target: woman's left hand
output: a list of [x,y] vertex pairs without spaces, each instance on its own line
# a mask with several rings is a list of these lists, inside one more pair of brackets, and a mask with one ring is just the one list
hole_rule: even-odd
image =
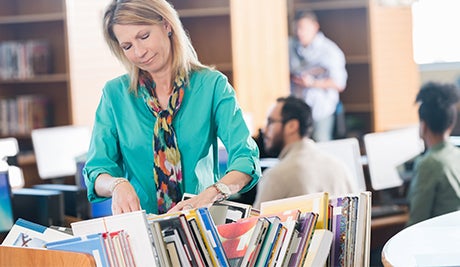
[[[216,201],[221,198],[221,194],[214,186],[210,186],[203,191],[198,195],[186,200],[179,202],[172,208],[168,212],[168,213],[191,209],[203,207],[210,207]],[[244,173],[237,171],[230,171],[218,182],[225,183],[229,187],[231,194],[233,194],[240,191],[246,184],[250,182],[251,178],[250,176]]]
[[179,211],[186,210],[203,207],[210,207],[214,202],[216,198],[217,194],[216,190],[211,187],[206,189],[201,193],[200,194],[188,199],[179,202],[172,208],[167,212],[170,213]]

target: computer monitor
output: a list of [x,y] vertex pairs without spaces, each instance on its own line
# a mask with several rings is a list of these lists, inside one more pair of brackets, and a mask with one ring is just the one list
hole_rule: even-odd
[[455,146],[460,147],[460,136],[450,136],[449,139],[450,142],[455,145]]
[[[76,180],[76,185],[86,189],[82,172],[85,162],[85,156],[88,151],[91,135],[90,129],[85,126],[71,126],[61,126],[48,128],[36,129],[32,131],[32,139],[37,165],[39,175],[41,179],[45,179],[62,178],[68,176],[74,176]],[[112,214],[111,207],[112,199],[107,199],[106,201],[95,203],[90,203],[90,217],[94,218],[107,216]]]
[[[12,195],[10,186],[9,181],[8,172],[7,168],[0,166],[0,224],[0,233],[7,232],[10,230],[14,223],[14,219],[12,207]],[[7,166],[6,164],[2,166]]]
[[[10,173],[13,166],[9,166],[8,161],[8,157],[15,157],[19,150],[17,139],[13,138],[2,138],[0,141],[0,233],[6,232],[10,230],[14,223],[14,218],[12,204],[12,196],[10,180]],[[18,167],[14,166],[16,169],[20,169]]]
[[406,162],[411,160],[422,153],[424,149],[423,141],[419,135],[419,127],[416,125],[409,127],[381,132],[369,133],[364,136],[364,141],[366,152],[371,185],[374,190],[381,190],[393,188],[403,185],[404,181],[398,171],[398,167]]
[[38,172],[41,179],[45,179],[62,178],[68,176],[75,176],[77,169],[76,158],[87,152],[89,147],[91,133],[89,128],[84,126],[70,126],[61,126],[48,128],[34,129],[31,134],[33,147],[36,159]]
[[366,191],[366,184],[363,169],[360,148],[358,140],[355,138],[346,138],[344,139],[340,139],[328,141],[317,142],[317,146],[322,150],[327,152],[333,155],[343,162],[349,169],[353,175],[357,182],[358,188],[361,192]]

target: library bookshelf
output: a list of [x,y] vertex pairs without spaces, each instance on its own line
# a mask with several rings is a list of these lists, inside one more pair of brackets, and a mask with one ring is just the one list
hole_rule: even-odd
[[[46,67],[46,71],[40,72],[34,71],[26,75],[4,75],[0,81],[0,99],[13,99],[27,95],[39,95],[48,99],[50,111],[46,116],[47,124],[42,126],[64,125],[72,123],[68,67],[65,2],[61,0],[42,0],[32,1],[20,0],[16,1],[0,0],[1,9],[0,14],[0,43],[10,42],[19,43],[39,40],[49,45],[46,49],[49,54],[48,58],[44,59]],[[3,127],[2,136],[13,136],[18,138],[22,147],[30,148],[30,129],[23,131],[12,130],[13,125],[9,124],[7,130]],[[17,121],[18,127],[25,122]],[[11,62],[5,66],[12,66]]]
[[195,49],[201,62],[214,67],[225,74],[236,91],[239,102],[244,112],[250,116],[252,125],[248,125],[255,134],[258,128],[264,127],[267,111],[277,97],[289,94],[288,52],[287,45],[287,0],[280,0],[272,1],[268,6],[264,0],[169,0],[177,11],[185,28],[188,32]]
[[[32,144],[30,134],[31,129],[43,127],[72,124],[70,85],[66,23],[66,9],[64,0],[41,0],[33,1],[19,0],[15,1],[7,0],[0,0],[0,44],[1,50],[5,52],[8,42],[15,49],[22,44],[39,41],[45,43],[48,47],[43,51],[49,55],[43,58],[44,69],[40,70],[36,69],[26,74],[20,74],[12,67],[15,63],[9,62],[0,62],[0,69],[2,73],[0,80],[0,103],[2,115],[0,137],[15,137],[19,140],[20,151],[32,151]],[[25,181],[27,185],[41,183],[35,165],[34,157],[29,155],[25,158],[19,156],[18,161],[26,176],[34,179]],[[32,98],[45,99],[42,107],[46,112],[38,115],[36,103],[23,100]],[[19,65],[20,72],[28,68],[31,64]],[[41,124],[35,124],[36,116],[40,116]],[[15,120],[6,118],[11,115]],[[32,50],[34,55],[36,50]]]

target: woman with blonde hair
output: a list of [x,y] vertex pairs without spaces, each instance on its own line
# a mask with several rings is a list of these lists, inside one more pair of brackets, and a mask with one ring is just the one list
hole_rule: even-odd
[[[216,201],[228,198],[232,194],[249,190],[257,183],[260,173],[258,150],[243,119],[243,114],[238,104],[234,90],[222,73],[201,64],[174,8],[166,0],[121,0],[111,2],[103,16],[104,35],[110,49],[125,66],[128,73],[107,82],[98,107],[87,161],[84,171],[89,201],[96,202],[112,197],[112,212],[116,214],[142,209],[150,213],[162,213],[211,205]],[[217,155],[218,138],[223,142],[229,155],[227,173],[220,178]],[[181,201],[184,192],[198,195],[195,197]]]

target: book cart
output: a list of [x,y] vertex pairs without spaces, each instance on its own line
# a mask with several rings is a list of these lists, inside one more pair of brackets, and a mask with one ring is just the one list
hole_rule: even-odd
[[90,254],[62,251],[27,248],[0,246],[0,266],[34,266],[38,267],[61,266],[96,267],[96,263],[94,257]]

